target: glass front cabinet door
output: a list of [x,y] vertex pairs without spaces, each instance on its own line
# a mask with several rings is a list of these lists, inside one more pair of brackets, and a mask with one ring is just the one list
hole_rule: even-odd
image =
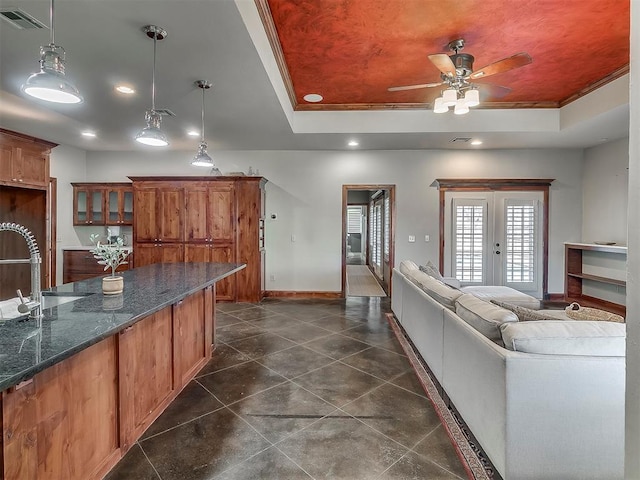
[[92,186],[88,186],[80,184],[73,184],[74,196],[73,194],[74,204],[74,225],[105,225],[104,204],[105,206],[105,193],[104,188],[99,188]]

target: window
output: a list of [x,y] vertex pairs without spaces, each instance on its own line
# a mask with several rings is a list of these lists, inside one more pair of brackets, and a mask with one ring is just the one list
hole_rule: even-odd
[[347,234],[362,234],[362,206],[347,206]]
[[535,270],[535,257],[536,247],[535,243],[536,231],[536,227],[535,223],[536,217],[535,207],[531,204],[528,205],[507,205],[505,222],[506,226],[506,281],[511,283],[520,282],[533,282]]
[[482,283],[483,279],[484,253],[483,249],[485,233],[485,210],[484,205],[455,205],[455,222],[454,226],[455,246],[455,277],[462,282],[467,283]]
[[389,260],[390,244],[390,202],[389,197],[387,192],[384,198],[384,252],[385,260]]

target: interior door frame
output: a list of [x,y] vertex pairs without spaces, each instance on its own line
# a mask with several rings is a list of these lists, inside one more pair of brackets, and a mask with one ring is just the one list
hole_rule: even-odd
[[[349,190],[387,190],[389,193],[389,208],[390,212],[389,233],[389,267],[391,271],[394,267],[395,253],[395,228],[396,214],[395,191],[395,185],[391,184],[350,184],[342,186],[342,209],[341,213],[342,221],[341,244],[342,254],[341,293],[341,297],[346,297],[346,268],[347,264],[346,259],[347,256],[345,239],[347,234],[346,225],[346,212],[348,203],[347,199]],[[392,286],[390,281],[388,287],[388,295],[391,296]],[[367,219],[367,225],[369,224],[369,215]],[[367,234],[367,244],[368,242],[369,234]],[[368,215],[372,213],[368,211]]]
[[431,184],[439,189],[439,268],[442,273],[444,268],[445,238],[445,192],[457,192],[534,191],[539,191],[543,192],[542,217],[542,244],[543,258],[542,265],[543,269],[542,276],[542,299],[549,299],[548,288],[549,226],[549,188],[554,179],[437,179]]

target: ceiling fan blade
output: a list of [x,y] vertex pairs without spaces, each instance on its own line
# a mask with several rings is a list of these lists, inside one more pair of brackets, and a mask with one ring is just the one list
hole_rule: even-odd
[[439,82],[435,83],[420,84],[416,85],[404,86],[392,87],[388,88],[388,91],[392,92],[397,91],[401,91],[417,89],[426,88],[436,87],[441,85],[444,83],[442,82]]
[[474,85],[481,91],[482,97],[490,97],[501,98],[505,96],[511,92],[510,88],[502,86],[490,84],[482,84],[478,83]]
[[492,75],[505,72],[517,68],[524,66],[531,63],[533,59],[526,53],[522,52],[509,57],[495,62],[473,72],[469,78],[474,79],[483,78]]
[[429,59],[441,72],[450,77],[456,76],[455,66],[449,56],[445,54],[433,54],[428,56]]

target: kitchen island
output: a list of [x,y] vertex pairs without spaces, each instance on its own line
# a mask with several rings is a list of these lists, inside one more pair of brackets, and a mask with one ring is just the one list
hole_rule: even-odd
[[162,412],[211,357],[215,322],[215,283],[244,268],[243,264],[196,263],[154,264],[124,272],[124,294],[112,296],[102,295],[101,277],[63,285],[44,292],[44,316],[41,321],[16,319],[0,322],[0,377],[2,438],[0,442],[3,479],[8,480],[83,479],[102,478]]

